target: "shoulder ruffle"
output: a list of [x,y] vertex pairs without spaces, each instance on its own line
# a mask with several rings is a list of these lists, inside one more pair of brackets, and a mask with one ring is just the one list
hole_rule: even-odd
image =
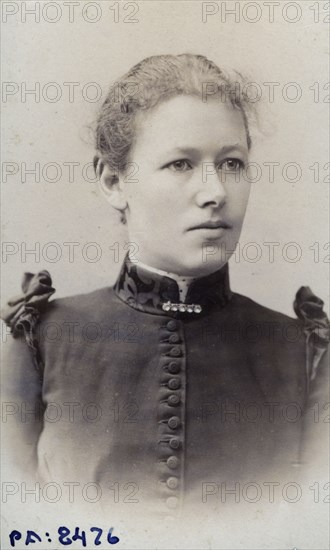
[[323,310],[324,302],[314,294],[310,288],[306,286],[300,288],[296,294],[294,305],[294,310],[297,315],[304,323],[304,332],[306,336],[306,365],[308,380],[313,381],[316,376],[318,366],[327,349],[330,339],[330,322],[326,314]]
[[47,305],[49,298],[54,294],[55,290],[52,286],[52,280],[48,271],[44,270],[36,274],[28,273],[24,273],[22,284],[22,294],[9,300],[6,308],[1,311],[1,317],[10,328],[14,337],[24,334],[27,344],[31,348],[36,365],[39,369],[42,364],[35,333],[35,329],[41,313]]

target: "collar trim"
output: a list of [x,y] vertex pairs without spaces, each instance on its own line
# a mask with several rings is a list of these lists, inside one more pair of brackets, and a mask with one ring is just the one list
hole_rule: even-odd
[[[140,263],[132,263],[127,254],[116,282],[114,286],[114,290],[119,298],[131,307],[144,312],[167,315],[200,315],[207,312],[213,307],[225,307],[232,296],[229,283],[229,272],[227,264],[217,271],[205,277],[193,280],[189,286],[186,298],[186,303],[181,303],[178,283],[173,278],[144,268]],[[185,311],[182,310],[185,305]]]

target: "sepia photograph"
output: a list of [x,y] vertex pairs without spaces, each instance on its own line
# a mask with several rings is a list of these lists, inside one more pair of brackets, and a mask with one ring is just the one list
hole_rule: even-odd
[[1,256],[1,549],[94,548],[216,550],[328,550],[330,542],[330,446],[329,197],[329,38],[330,2],[320,1],[97,0],[14,0],[1,3],[2,53],[2,146],[1,179],[2,227]]

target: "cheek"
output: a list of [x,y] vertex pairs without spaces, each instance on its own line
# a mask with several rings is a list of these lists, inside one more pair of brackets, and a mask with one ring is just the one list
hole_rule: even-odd
[[126,191],[126,197],[128,204],[129,208],[133,211],[134,210],[142,210],[147,207],[147,206],[152,200],[152,193],[149,192],[150,188],[145,186],[141,181],[135,183],[131,182]]
[[248,204],[250,194],[251,186],[250,184],[245,184],[242,190],[241,198],[242,206],[244,213],[246,209]]
[[229,190],[227,190],[228,196],[228,203],[229,209],[236,218],[240,218],[244,216],[247,206],[249,198],[250,190],[250,185],[248,184],[241,185],[235,182],[231,186]]
[[165,198],[154,192],[150,192],[150,187],[146,188],[142,187],[131,191],[127,195],[127,202],[131,220],[137,228],[137,226],[144,228],[146,227],[151,228],[156,232],[158,227],[161,227],[168,219],[168,212],[172,210],[168,205]]

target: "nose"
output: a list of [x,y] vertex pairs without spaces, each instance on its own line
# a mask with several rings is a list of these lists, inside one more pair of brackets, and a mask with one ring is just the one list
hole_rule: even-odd
[[221,181],[218,174],[213,165],[209,166],[203,167],[202,182],[199,186],[199,188],[195,196],[195,200],[197,205],[202,208],[202,207],[211,206],[216,208],[222,206],[226,203],[227,199],[227,192],[225,187]]

